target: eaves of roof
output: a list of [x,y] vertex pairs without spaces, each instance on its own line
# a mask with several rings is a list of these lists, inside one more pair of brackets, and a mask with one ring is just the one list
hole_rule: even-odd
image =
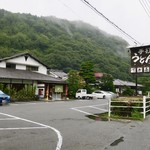
[[22,70],[8,69],[4,68],[0,68],[0,78],[3,79],[12,79],[27,80],[38,81],[42,81],[48,83],[55,83],[66,84],[68,83],[63,80],[54,78],[47,75],[42,74],[30,71]]
[[[135,87],[137,85],[135,83],[126,81],[123,81],[119,79],[117,79],[113,81],[114,85],[119,86],[126,86]],[[144,87],[140,84],[137,84],[138,87]]]

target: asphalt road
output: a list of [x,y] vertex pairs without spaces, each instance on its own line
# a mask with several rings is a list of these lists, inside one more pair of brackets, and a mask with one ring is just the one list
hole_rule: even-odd
[[125,122],[93,120],[86,117],[87,114],[92,114],[104,112],[108,109],[107,100],[100,99],[102,100],[65,101],[49,102],[41,102],[19,103],[11,104],[8,106],[0,106],[0,150],[150,150],[150,117],[148,117],[143,121],[127,121]]

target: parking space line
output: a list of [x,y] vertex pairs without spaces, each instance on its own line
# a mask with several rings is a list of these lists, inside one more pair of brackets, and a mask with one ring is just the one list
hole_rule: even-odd
[[2,121],[5,120],[3,121],[8,120],[18,120],[18,118],[0,118],[0,121]]
[[0,128],[0,132],[2,130],[24,130],[37,129],[44,129],[48,127],[23,127],[21,128]]
[[96,116],[98,115],[94,115],[94,114],[83,111],[76,108],[70,108],[72,109],[79,112],[89,115]]
[[106,109],[104,109],[93,106],[90,106],[90,108],[92,108],[104,111],[109,111]]
[[108,105],[108,103],[103,103],[105,104],[93,105],[89,105],[77,107],[72,107],[77,109],[84,108],[94,106],[101,106]]
[[[53,127],[40,123],[26,119],[18,117],[8,114],[4,113],[0,113],[0,115],[2,115],[12,118],[20,120],[34,124],[38,125],[44,128],[48,128],[54,131],[57,135],[58,139],[57,143],[56,150],[61,150],[62,143],[63,139],[61,134],[60,131]],[[15,129],[18,129],[19,130],[19,128],[17,128]],[[29,126],[28,130],[30,128]],[[32,127],[35,128],[37,127]],[[12,129],[14,128],[9,128]],[[22,129],[24,128],[21,128],[20,129]],[[37,128],[39,128],[38,126]],[[8,127],[7,129],[9,129]],[[3,129],[4,131],[4,128]]]
[[92,108],[96,109],[107,112],[109,110],[105,109],[104,109],[96,107],[97,106],[104,106],[109,104],[107,103],[103,103],[105,104],[94,105],[90,105],[77,107],[69,108],[71,109],[85,114],[90,115],[97,117],[98,115],[93,114],[85,111],[80,110],[80,109],[85,108]]

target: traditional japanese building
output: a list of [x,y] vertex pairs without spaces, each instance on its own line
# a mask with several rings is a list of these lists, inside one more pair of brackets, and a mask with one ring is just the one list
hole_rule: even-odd
[[14,89],[19,90],[26,86],[27,85],[31,85],[36,87],[36,91],[35,95],[38,95],[39,97],[44,99],[44,98],[48,99],[57,100],[65,99],[67,96],[68,90],[67,83],[64,79],[58,78],[49,75],[48,70],[50,70],[49,67],[30,54],[28,53],[22,53],[13,56],[0,59],[0,83],[2,83],[6,86],[9,86],[11,90],[11,88],[16,88]]

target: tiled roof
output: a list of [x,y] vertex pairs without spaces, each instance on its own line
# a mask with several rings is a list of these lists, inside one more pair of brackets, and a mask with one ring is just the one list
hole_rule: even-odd
[[66,84],[66,82],[60,79],[58,79],[51,77],[47,75],[42,74],[30,71],[22,70],[10,69],[0,68],[0,78],[3,79],[14,79],[27,80],[42,81],[48,83],[55,83]]
[[[126,81],[123,81],[119,79],[116,79],[113,81],[114,85],[121,86],[137,86],[136,85],[135,83]],[[142,87],[142,85],[140,84],[137,85],[139,87]]]
[[65,78],[66,77],[67,79],[68,75],[66,73],[61,70],[51,69],[48,71],[52,74],[57,76],[61,78]]
[[103,73],[96,72],[95,74],[94,72],[94,74],[96,78],[100,78],[103,77]]

